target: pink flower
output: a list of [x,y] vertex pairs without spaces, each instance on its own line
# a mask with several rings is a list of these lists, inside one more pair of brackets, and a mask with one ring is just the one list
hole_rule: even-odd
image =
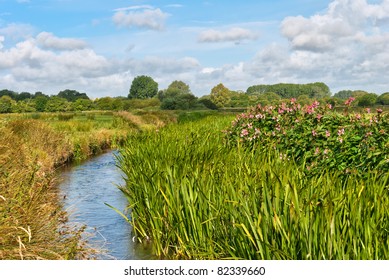
[[312,130],[312,134],[315,138],[317,136],[317,132],[314,130]]
[[295,104],[296,102],[296,98],[291,98],[291,104]]
[[327,104],[328,109],[332,110],[330,109],[332,109],[332,105],[331,104]]
[[329,131],[327,129],[325,133],[325,134],[328,139],[331,135]]
[[350,106],[353,101],[355,101],[355,98],[353,97],[351,97],[344,102],[344,103],[346,106]]
[[319,122],[323,116],[320,114],[319,113],[316,117]]
[[248,135],[249,133],[247,129],[243,129],[241,132],[241,137],[244,137]]
[[338,136],[339,136],[343,135],[345,131],[344,132],[344,128],[340,129],[338,131]]
[[376,113],[380,114],[384,111],[383,110],[379,108],[375,110],[378,112]]
[[368,113],[370,113],[371,109],[370,111],[370,108],[365,108],[365,111]]

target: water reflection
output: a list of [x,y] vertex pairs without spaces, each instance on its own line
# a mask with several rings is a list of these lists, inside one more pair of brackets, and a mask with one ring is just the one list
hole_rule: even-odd
[[87,231],[94,236],[91,241],[107,250],[107,253],[99,257],[101,259],[116,259],[120,260],[151,259],[151,254],[141,246],[134,244],[131,240],[131,227],[120,215],[104,204],[106,203],[115,207],[121,211],[125,210],[127,203],[126,199],[117,187],[124,184],[123,175],[116,165],[114,152],[110,152],[101,155],[75,166],[65,168],[61,173],[60,193],[65,197],[64,202],[65,210],[70,213],[70,223],[79,223],[87,226]]

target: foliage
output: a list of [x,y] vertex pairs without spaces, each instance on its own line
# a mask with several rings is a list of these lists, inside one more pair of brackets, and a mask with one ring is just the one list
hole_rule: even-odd
[[49,99],[45,105],[45,111],[48,112],[66,112],[71,110],[71,103],[69,102],[64,98],[54,96]]
[[389,92],[385,92],[387,93],[383,93],[382,95],[378,96],[377,101],[378,104],[385,105],[389,105]]
[[157,94],[158,90],[158,83],[154,81],[151,77],[142,75],[143,76],[138,76],[134,78],[131,85],[129,93],[128,98],[137,98],[142,99],[151,98],[155,96]]
[[65,98],[68,101],[73,102],[79,99],[88,99],[89,101],[89,97],[85,94],[87,93],[81,93],[75,90],[71,90],[67,89],[63,91],[60,91],[57,96],[61,98]]
[[377,95],[375,94],[369,93],[371,94],[365,94],[358,98],[358,106],[367,107],[373,106],[377,101]]
[[0,113],[11,113],[12,111],[12,107],[15,102],[12,98],[6,95],[5,95],[1,97],[0,98]]
[[329,88],[326,84],[319,82],[314,83],[306,84],[285,84],[283,83],[271,85],[257,85],[251,86],[246,90],[246,94],[252,95],[253,94],[261,94],[269,92],[273,92],[277,94],[282,98],[296,98],[301,95],[307,95],[311,98],[321,98],[330,96],[330,92]]
[[161,100],[161,109],[166,110],[186,110],[191,109],[195,107],[197,103],[197,98],[191,92],[189,86],[185,83],[181,81],[176,80],[171,83],[166,90],[160,91],[158,95],[159,100]]
[[210,96],[204,96],[200,98],[199,98],[198,102],[199,104],[203,104],[206,108],[213,110],[217,110],[218,107],[213,103],[209,97]]
[[389,198],[387,191],[388,178],[368,173],[364,179],[356,175],[350,175],[345,179],[336,172],[323,168],[319,175],[307,176],[294,162],[281,159],[282,155],[273,150],[247,149],[240,144],[232,147],[225,142],[221,130],[232,121],[231,117],[212,116],[198,121],[168,126],[156,132],[132,135],[118,157],[120,167],[125,174],[126,186],[119,187],[127,197],[136,240],[144,242],[150,241],[155,254],[163,258],[214,259],[387,259],[389,255],[389,218],[388,214]]
[[[382,114],[382,110],[377,110],[377,114],[359,114],[337,113],[331,110],[331,105],[320,106],[318,101],[304,107],[292,100],[289,104],[284,103],[280,105],[263,107],[259,105],[238,116],[227,133],[228,138],[234,142],[241,143],[254,149],[266,149],[273,148],[280,152],[283,160],[293,160],[305,165],[307,171],[311,173],[320,173],[322,169],[337,170],[347,173],[381,172],[384,174],[389,171],[389,124],[388,115]],[[355,98],[351,98],[344,103],[349,107]]]
[[211,89],[210,99],[218,108],[223,107],[230,101],[230,90],[227,88],[221,83]]

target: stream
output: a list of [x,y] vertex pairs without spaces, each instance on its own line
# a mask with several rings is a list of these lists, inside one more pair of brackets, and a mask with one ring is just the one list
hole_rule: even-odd
[[77,165],[69,166],[60,171],[60,180],[59,189],[62,197],[65,210],[69,213],[69,223],[74,224],[87,225],[86,234],[93,236],[88,239],[91,245],[105,250],[105,253],[98,257],[98,259],[135,260],[151,259],[152,257],[149,251],[139,244],[132,242],[131,227],[120,215],[104,204],[109,204],[121,211],[125,210],[127,204],[127,200],[117,186],[125,184],[121,171],[116,167],[115,152],[110,151],[81,163]]

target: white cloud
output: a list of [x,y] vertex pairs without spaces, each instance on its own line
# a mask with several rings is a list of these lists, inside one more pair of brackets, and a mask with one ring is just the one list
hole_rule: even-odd
[[45,48],[52,49],[60,50],[64,50],[83,49],[87,47],[87,46],[86,42],[82,40],[70,38],[60,38],[55,36],[51,33],[45,32],[41,32],[36,37],[38,44]]
[[293,17],[288,17],[284,19],[281,25],[281,32],[290,42],[292,47],[296,49],[315,51],[323,51],[336,48],[340,45],[347,44],[354,42],[356,38],[362,34],[370,34],[381,22],[389,19],[389,0],[385,0],[380,4],[370,4],[365,0],[335,0],[330,3],[328,8],[324,14],[317,14],[307,18],[301,16]]
[[5,39],[4,36],[0,36],[0,51],[3,47],[3,43]]
[[222,42],[230,42],[228,41],[236,42],[240,42],[244,40],[254,40],[258,38],[258,35],[251,31],[247,29],[236,27],[226,30],[222,31],[213,29],[206,30],[200,33],[198,39],[199,42],[207,43]]
[[113,11],[117,12],[121,11],[138,10],[150,9],[150,10],[154,9],[154,7],[150,5],[134,5],[136,6],[132,6],[120,8],[114,9]]
[[30,37],[34,34],[35,30],[36,29],[32,26],[28,24],[12,23],[0,28],[0,34],[4,36],[8,39],[14,40],[16,41],[21,39],[25,39]]
[[125,27],[129,28],[134,27],[138,27],[155,30],[161,30],[164,28],[165,22],[169,15],[169,14],[163,12],[159,9],[155,9],[150,6],[137,6],[136,10],[140,9],[143,11],[134,11],[134,9],[126,8],[126,10],[117,10],[112,19],[115,24],[120,27]]

